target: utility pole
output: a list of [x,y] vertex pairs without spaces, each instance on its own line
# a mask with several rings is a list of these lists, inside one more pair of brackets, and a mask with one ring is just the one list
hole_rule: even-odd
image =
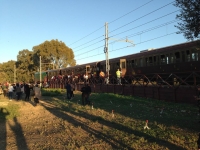
[[106,84],[110,83],[109,82],[109,72],[110,68],[109,63],[108,50],[108,23],[105,23],[105,43],[104,52],[106,56],[106,69],[107,79]]
[[133,41],[128,40],[128,38],[124,39],[126,40],[121,40],[113,39],[108,37],[108,24],[106,21],[105,26],[105,44],[104,51],[106,58],[106,69],[107,79],[106,84],[110,83],[109,82],[109,73],[110,67],[109,62],[108,47],[108,40],[111,39],[116,41],[120,41],[127,42],[132,44],[132,46],[134,46]]
[[14,83],[16,83],[16,65],[14,63]]
[[42,77],[41,72],[41,55],[40,57],[40,88],[41,86]]

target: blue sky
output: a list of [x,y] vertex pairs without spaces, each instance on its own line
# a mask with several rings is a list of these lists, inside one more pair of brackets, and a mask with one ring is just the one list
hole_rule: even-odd
[[[142,50],[153,48],[158,48],[185,42],[187,41],[182,34],[175,34],[179,30],[174,25],[178,24],[175,22],[176,16],[179,12],[177,8],[172,4],[173,0],[142,0],[138,1],[132,0],[34,0],[30,1],[22,0],[0,0],[0,53],[0,63],[6,62],[10,60],[17,60],[18,52],[24,49],[32,50],[32,47],[40,44],[47,40],[57,39],[63,42],[74,51],[75,57],[77,64],[84,64],[90,62],[105,60],[105,55],[103,52],[105,41],[105,23],[108,22],[109,50],[109,58],[113,58],[140,52]],[[126,37],[136,45],[134,46],[130,43],[124,41]]]

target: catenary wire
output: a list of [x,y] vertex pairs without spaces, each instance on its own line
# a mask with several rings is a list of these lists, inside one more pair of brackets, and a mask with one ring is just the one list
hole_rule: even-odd
[[[133,12],[139,9],[153,1],[154,0],[150,0],[150,1],[136,8],[129,12],[114,20],[108,23],[110,24],[120,19]],[[70,46],[82,40],[96,32],[103,28],[105,26],[101,26],[101,27],[87,35],[76,41],[69,45]],[[92,42],[93,40],[90,41],[85,43],[81,45],[76,47],[76,48],[88,43]],[[103,36],[100,36],[94,39],[94,40],[98,39]]]

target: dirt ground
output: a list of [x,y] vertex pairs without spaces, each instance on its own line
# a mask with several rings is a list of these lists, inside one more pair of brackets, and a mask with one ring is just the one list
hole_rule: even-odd
[[[47,100],[48,98],[41,100],[39,105],[35,107],[35,104],[31,101],[27,102],[23,101],[18,101],[14,100],[10,101],[6,99],[1,95],[0,98],[0,108],[9,104],[10,103],[16,104],[20,106],[20,116],[7,120],[3,119],[0,123],[1,128],[0,129],[0,150],[23,150],[56,149],[71,149],[108,149],[112,149],[112,146],[107,142],[99,140],[99,135],[102,127],[98,125],[91,124],[87,118],[83,116],[77,115],[76,116],[76,112],[72,113],[63,110],[59,108],[49,101]],[[8,112],[4,111],[4,115],[6,116]]]

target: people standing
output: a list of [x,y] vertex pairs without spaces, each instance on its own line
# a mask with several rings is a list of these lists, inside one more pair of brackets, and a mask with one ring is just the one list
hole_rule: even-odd
[[91,94],[91,88],[87,83],[86,86],[86,94],[85,101],[86,99],[86,104],[90,105],[90,101],[89,98]]
[[71,85],[67,82],[65,87],[66,89],[67,99],[71,99]]
[[82,96],[82,105],[86,105],[84,104],[88,105],[86,104],[90,105],[90,102],[89,97],[91,94],[91,87],[87,84],[85,84],[85,86],[81,88]]
[[101,84],[105,82],[105,73],[101,70],[99,74],[100,78],[100,80]]
[[21,96],[21,88],[18,82],[16,85],[16,90],[17,100],[19,100]]
[[121,85],[121,71],[118,69],[116,72],[117,80],[117,84]]
[[41,88],[37,85],[39,84],[36,84],[33,90],[34,90],[34,98],[37,98],[38,99],[38,103],[41,97]]
[[30,93],[30,89],[31,91],[29,84],[25,84],[24,88],[25,96],[25,102],[26,100],[29,101]]
[[73,92],[75,89],[75,87],[73,83],[69,84],[71,85],[71,95],[70,96],[71,98],[74,97],[74,93]]
[[6,97],[7,96],[8,86],[5,85],[7,84],[3,84],[2,87],[4,97]]
[[12,85],[10,84],[9,83],[8,92],[9,100],[12,101],[13,97],[13,93],[14,89]]

